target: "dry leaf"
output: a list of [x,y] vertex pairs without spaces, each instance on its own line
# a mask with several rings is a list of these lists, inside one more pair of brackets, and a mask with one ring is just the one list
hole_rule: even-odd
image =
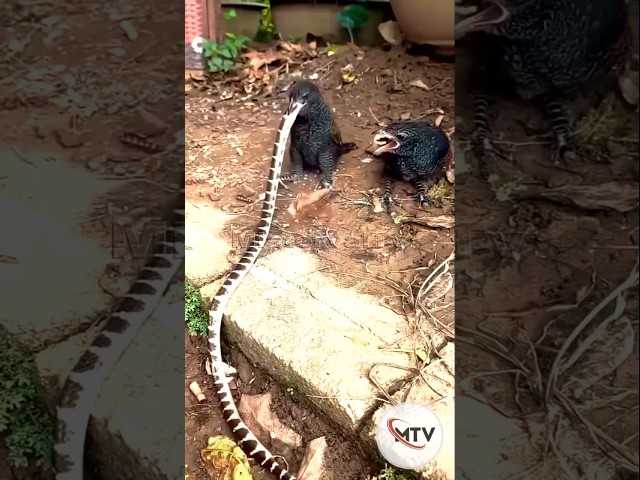
[[327,445],[325,437],[320,437],[309,442],[300,468],[298,474],[299,480],[330,480],[334,477],[332,472],[327,471],[324,465],[324,461],[325,453],[327,449]]
[[618,78],[619,88],[620,86],[621,93],[625,100],[630,104],[636,106],[638,105],[639,87],[639,75],[638,71],[628,71],[626,72]]
[[453,228],[455,223],[454,216],[450,215],[437,215],[439,216],[425,217],[417,217],[397,216],[395,222],[398,223],[412,223],[416,224],[430,227],[435,228],[446,228],[448,229]]
[[381,199],[377,196],[373,196],[372,201],[373,209],[373,213],[379,213],[384,211],[384,207],[383,207]]
[[415,87],[420,88],[424,90],[428,91],[431,89],[420,79],[416,79],[411,82],[410,81],[410,85]]
[[455,172],[453,168],[449,168],[451,169],[447,169],[446,173],[446,177],[449,182],[449,183],[454,184],[455,182]]
[[443,113],[436,118],[435,122],[435,126],[439,127],[442,122],[444,118],[444,117]]
[[563,375],[563,383],[565,392],[578,395],[610,375],[634,352],[634,328],[627,316],[623,316],[617,318],[611,317],[599,324],[594,331],[581,341],[576,351],[568,361],[575,360]]
[[287,210],[292,216],[296,216],[298,212],[307,207],[319,201],[328,196],[331,190],[326,188],[307,193],[299,193],[294,201],[290,205]]
[[618,181],[610,181],[605,183],[589,185],[566,185],[550,188],[540,187],[536,185],[515,184],[506,184],[499,188],[504,188],[506,197],[513,199],[526,199],[540,197],[559,203],[591,210],[604,210],[609,209],[621,212],[627,212],[635,210],[638,206],[639,194],[637,183]]
[[411,113],[409,112],[404,112],[400,114],[400,118],[403,122],[404,121],[410,120],[411,116]]
[[401,45],[403,38],[402,33],[397,22],[390,20],[389,21],[382,23],[378,25],[378,31],[385,41],[393,45]]

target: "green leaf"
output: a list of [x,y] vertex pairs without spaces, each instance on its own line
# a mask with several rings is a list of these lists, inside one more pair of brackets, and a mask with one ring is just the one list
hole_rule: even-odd
[[347,29],[361,28],[367,21],[369,17],[369,12],[366,7],[359,5],[348,5],[337,16],[340,26]]
[[209,60],[208,65],[209,69],[214,72],[222,71],[223,59],[219,58],[213,58]]
[[233,52],[231,50],[232,46],[230,45],[225,45],[224,47],[220,49],[219,53],[220,57],[230,59],[234,58]]
[[236,18],[237,16],[235,9],[231,9],[223,14],[225,19],[228,20],[232,20]]

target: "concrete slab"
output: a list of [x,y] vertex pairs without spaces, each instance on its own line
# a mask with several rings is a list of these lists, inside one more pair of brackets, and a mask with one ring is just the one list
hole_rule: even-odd
[[[377,299],[337,286],[333,279],[318,271],[320,265],[316,256],[292,246],[259,259],[238,289],[228,306],[225,318],[225,335],[252,361],[264,369],[285,387],[293,387],[296,400],[311,404],[327,418],[354,434],[362,427],[363,423],[376,408],[376,397],[381,395],[368,377],[371,367],[378,362],[386,362],[403,367],[410,367],[408,354],[381,350],[403,329],[406,320],[378,304]],[[408,372],[401,369],[377,369],[376,378],[385,389],[392,392],[401,387]],[[201,289],[204,298],[209,299],[217,289],[219,282]]]
[[188,278],[198,285],[204,285],[211,282],[220,277],[230,266],[227,260],[226,255],[233,247],[221,238],[222,230],[232,217],[214,208],[210,204],[187,202],[185,206],[186,222],[185,271]]
[[0,236],[0,253],[13,261],[2,263],[0,270],[0,284],[13,286],[10,292],[6,290],[0,297],[2,312],[0,320],[5,328],[33,351],[38,351],[50,344],[66,337],[72,332],[90,323],[96,312],[107,307],[111,297],[99,287],[99,279],[108,263],[112,260],[109,252],[90,240],[73,233],[70,227],[60,222],[31,203],[2,195],[0,199],[0,217],[5,218],[20,218],[20,228],[6,228]]

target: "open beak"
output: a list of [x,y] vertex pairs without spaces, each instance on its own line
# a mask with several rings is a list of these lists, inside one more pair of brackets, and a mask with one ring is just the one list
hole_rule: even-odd
[[478,12],[456,23],[454,30],[454,37],[456,40],[473,31],[490,31],[493,27],[506,21],[510,15],[508,10],[502,4],[499,0],[487,0]]
[[376,134],[373,141],[365,151],[370,154],[374,156],[378,156],[386,152],[392,152],[399,146],[399,142],[394,138],[390,136],[383,134]]

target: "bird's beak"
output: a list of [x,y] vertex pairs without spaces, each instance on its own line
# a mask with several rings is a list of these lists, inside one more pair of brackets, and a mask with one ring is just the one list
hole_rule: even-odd
[[378,156],[386,152],[392,152],[399,146],[399,142],[394,138],[390,136],[380,133],[375,136],[373,142],[368,146],[365,152],[370,154],[374,156]]
[[292,112],[296,111],[296,115],[305,105],[305,103],[299,101],[294,98],[290,100],[286,111],[286,115],[288,115],[292,114]]
[[510,13],[500,0],[487,0],[479,9],[475,14],[471,15],[456,23],[454,30],[454,37],[456,40],[473,31],[489,30],[495,26],[506,21],[509,17]]

